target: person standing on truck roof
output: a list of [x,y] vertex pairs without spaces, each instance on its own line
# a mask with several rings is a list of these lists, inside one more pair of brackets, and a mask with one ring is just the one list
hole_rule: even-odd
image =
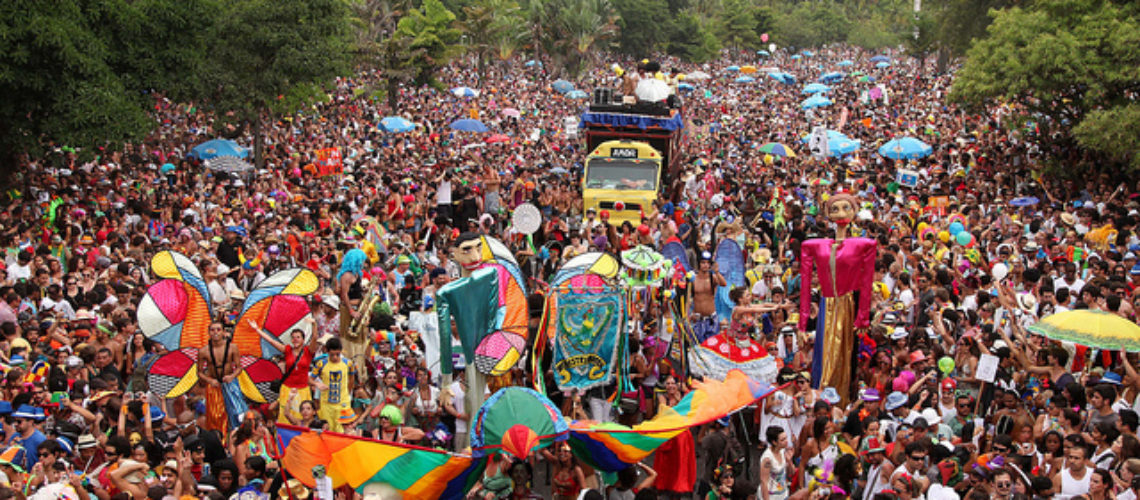
[[691,301],[693,305],[692,318],[692,325],[699,342],[703,342],[708,338],[719,333],[719,324],[716,312],[715,294],[718,286],[727,286],[727,280],[719,273],[717,264],[712,261],[712,253],[705,251],[699,255],[698,270],[692,282],[691,291]]

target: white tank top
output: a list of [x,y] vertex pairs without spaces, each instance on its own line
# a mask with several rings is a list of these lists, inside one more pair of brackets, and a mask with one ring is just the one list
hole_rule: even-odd
[[1075,496],[1088,493],[1092,473],[1092,469],[1086,467],[1085,473],[1083,478],[1079,480],[1075,479],[1070,473],[1068,467],[1061,470],[1061,492],[1053,498],[1056,500],[1067,500]]

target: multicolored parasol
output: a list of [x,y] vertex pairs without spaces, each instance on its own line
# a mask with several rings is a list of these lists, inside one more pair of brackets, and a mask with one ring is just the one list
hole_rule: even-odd
[[526,459],[532,449],[545,447],[556,441],[563,441],[567,439],[568,426],[562,414],[550,400],[536,391],[521,387],[507,387],[496,392],[481,406],[472,427],[472,448],[474,455],[478,457],[500,452],[510,453],[521,459]]
[[1051,339],[1070,342],[1106,350],[1121,350],[1131,352],[1140,352],[1140,326],[1115,314],[1101,311],[1084,309],[1067,311],[1048,316],[1028,328],[1029,331],[1041,334]]

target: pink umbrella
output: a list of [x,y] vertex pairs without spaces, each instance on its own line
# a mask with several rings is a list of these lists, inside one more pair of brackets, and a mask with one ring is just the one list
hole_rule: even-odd
[[489,144],[501,143],[510,141],[510,137],[502,134],[493,134],[484,141]]
[[521,118],[521,112],[514,108],[505,108],[500,112],[504,116],[517,118]]

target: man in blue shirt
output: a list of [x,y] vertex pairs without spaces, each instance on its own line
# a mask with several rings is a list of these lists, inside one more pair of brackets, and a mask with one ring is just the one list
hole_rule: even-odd
[[44,414],[42,409],[28,405],[22,405],[11,415],[15,421],[16,434],[9,438],[9,444],[21,446],[24,450],[14,463],[22,467],[29,472],[38,461],[38,449],[40,444],[47,440],[43,432],[38,428],[38,424],[44,420]]

